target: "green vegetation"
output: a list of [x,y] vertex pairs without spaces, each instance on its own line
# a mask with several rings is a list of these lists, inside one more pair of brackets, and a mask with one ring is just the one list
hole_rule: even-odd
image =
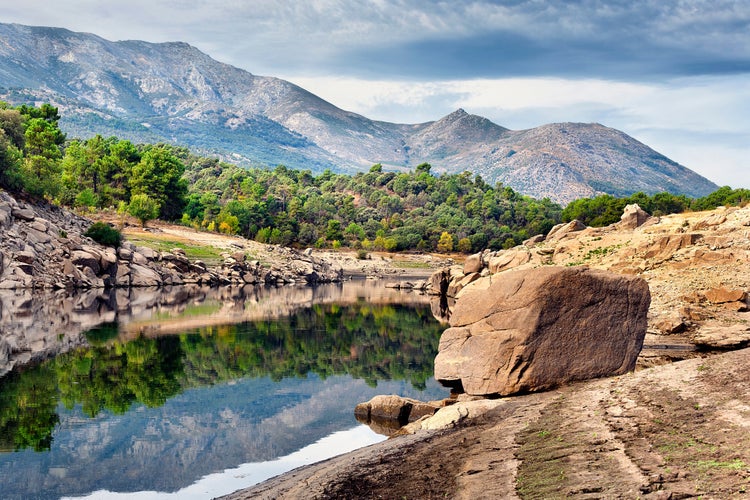
[[95,241],[105,246],[109,246],[117,248],[120,244],[122,239],[121,233],[117,230],[111,227],[107,223],[101,222],[95,222],[83,235],[91,238]]
[[735,189],[725,186],[702,198],[691,199],[683,195],[676,195],[663,192],[649,196],[641,192],[625,197],[620,198],[609,195],[601,195],[596,197],[576,200],[567,205],[562,212],[562,221],[567,222],[577,219],[590,226],[601,227],[619,221],[626,205],[636,203],[644,210],[653,215],[658,216],[689,211],[709,210],[722,206],[741,206],[750,202],[750,189]]
[[187,257],[192,260],[201,260],[208,264],[213,264],[218,263],[224,259],[221,257],[222,249],[208,245],[194,245],[171,239],[167,236],[160,234],[141,234],[128,236],[128,240],[135,245],[146,247],[160,252],[167,251],[177,248],[184,250]]
[[468,173],[434,176],[428,163],[423,163],[410,172],[386,172],[379,163],[366,172],[353,175],[335,174],[328,169],[316,176],[309,170],[241,168],[215,159],[196,156],[184,148],[165,145],[135,145],[125,140],[96,136],[86,140],[66,140],[57,125],[60,116],[53,106],[12,108],[0,102],[0,186],[35,196],[43,196],[67,206],[91,209],[118,206],[144,223],[154,218],[178,221],[204,230],[243,235],[263,243],[389,251],[415,250],[464,253],[513,247],[533,235],[546,234],[556,223],[578,219],[591,226],[602,226],[618,221],[626,204],[636,203],[653,215],[714,208],[721,205],[740,205],[750,201],[750,190],[724,187],[703,198],[690,199],[683,195],[638,193],[622,198],[606,195],[573,201],[565,209],[547,199],[537,200],[518,194],[508,186],[487,184],[481,177]]
[[[276,381],[286,377],[305,377],[310,372],[322,377],[345,374],[365,380],[374,387],[379,380],[406,380],[419,389],[424,389],[427,379],[432,377],[433,363],[442,327],[432,316],[428,307],[414,308],[396,305],[371,305],[363,301],[352,306],[318,305],[286,318],[232,325],[206,327],[185,334],[156,338],[139,338],[125,343],[117,341],[117,324],[104,325],[87,333],[91,348],[73,351],[20,372],[14,372],[0,379],[0,452],[28,448],[42,450],[50,448],[54,428],[59,420],[57,413],[58,402],[69,408],[80,405],[85,415],[93,418],[103,411],[119,414],[127,412],[134,403],[156,408],[185,389],[225,382],[244,377],[270,377]],[[187,315],[198,314],[198,309],[188,309]],[[213,305],[207,304],[200,307],[212,312]]]

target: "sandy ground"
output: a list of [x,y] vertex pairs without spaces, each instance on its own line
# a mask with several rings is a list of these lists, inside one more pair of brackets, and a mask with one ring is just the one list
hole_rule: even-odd
[[464,425],[441,431],[422,432],[411,436],[399,437],[333,459],[296,470],[225,498],[235,499],[269,498],[466,498],[722,498],[743,497],[750,484],[750,350],[746,349],[644,369],[633,374],[565,386],[555,391],[498,399],[496,408]]

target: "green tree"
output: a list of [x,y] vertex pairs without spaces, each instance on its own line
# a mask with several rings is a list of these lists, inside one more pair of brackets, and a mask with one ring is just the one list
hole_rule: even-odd
[[148,221],[157,218],[159,214],[159,203],[145,194],[136,194],[131,197],[131,200],[128,206],[128,213],[139,220],[144,228]]
[[187,182],[182,177],[185,167],[169,148],[163,145],[151,147],[145,150],[138,164],[133,167],[130,182],[131,191],[133,195],[144,194],[156,201],[159,207],[159,215],[163,218],[169,220],[176,220],[182,216],[187,192]]
[[33,118],[26,123],[25,137],[24,160],[22,167],[22,176],[24,187],[29,193],[35,196],[49,195],[54,197],[59,190],[60,185],[61,163],[62,154],[60,146],[64,140],[64,136],[55,123],[41,118]]

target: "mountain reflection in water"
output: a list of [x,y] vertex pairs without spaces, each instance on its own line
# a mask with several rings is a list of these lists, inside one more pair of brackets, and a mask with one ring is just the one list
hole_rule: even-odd
[[[432,365],[442,327],[432,316],[426,297],[359,284],[314,289],[291,289],[283,301],[277,290],[189,301],[176,308],[162,303],[133,315],[124,314],[85,333],[88,346],[74,349],[35,365],[15,369],[0,380],[0,491],[2,498],[56,498],[67,495],[84,495],[96,491],[177,491],[198,481],[201,477],[251,462],[266,462],[282,457],[335,433],[356,426],[352,407],[378,393],[394,393],[426,399],[442,397],[448,394],[432,380]],[[293,293],[317,293],[319,298],[292,299]],[[129,305],[141,299],[131,295]]]

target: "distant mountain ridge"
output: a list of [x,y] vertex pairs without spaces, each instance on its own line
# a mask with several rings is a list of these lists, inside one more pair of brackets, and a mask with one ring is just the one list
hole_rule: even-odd
[[348,173],[367,169],[376,162],[390,169],[412,169],[421,162],[430,162],[434,172],[468,172],[481,175],[487,182],[502,182],[522,193],[563,203],[578,198],[602,193],[627,194],[641,190],[650,194],[665,191],[701,197],[718,188],[714,183],[676,163],[620,131],[597,124],[561,123],[516,132],[460,109],[436,121],[410,125],[377,121],[343,110],[289,82],[277,78],[258,76],[215,60],[185,42],[151,43],[140,41],[112,42],[92,34],[72,32],[64,29],[0,24],[0,98],[12,103],[51,102],[63,111],[61,126],[70,136],[86,138],[95,134],[113,135],[139,142],[173,142],[241,164],[274,166],[278,164],[319,172],[326,168]]

